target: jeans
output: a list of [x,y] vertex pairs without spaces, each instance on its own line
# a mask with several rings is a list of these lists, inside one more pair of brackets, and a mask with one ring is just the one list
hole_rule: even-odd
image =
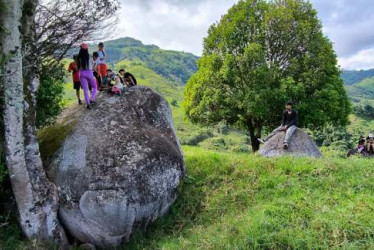
[[[296,126],[293,126],[289,127],[286,131],[286,135],[284,140],[284,144],[285,143],[289,144],[291,138],[293,134],[296,129]],[[264,140],[267,141],[274,136],[279,133],[282,132],[282,126],[281,126],[273,130],[273,132]]]

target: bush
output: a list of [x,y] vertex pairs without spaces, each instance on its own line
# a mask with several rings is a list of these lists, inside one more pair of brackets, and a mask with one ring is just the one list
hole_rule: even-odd
[[313,138],[316,142],[319,147],[331,147],[331,149],[341,151],[345,151],[354,147],[355,142],[352,139],[353,136],[346,131],[346,128],[342,127],[335,127],[331,125],[327,126],[321,130],[317,130],[312,132],[312,136]]
[[176,99],[172,99],[170,103],[172,106],[177,107],[178,107],[178,101]]
[[222,122],[218,124],[217,127],[217,132],[223,134],[223,135],[227,135],[229,133],[229,129],[230,129],[228,125],[226,123]]
[[246,144],[241,144],[243,145],[238,145],[233,147],[232,150],[234,152],[244,153],[248,153],[252,151],[250,147],[251,146],[249,146]]
[[40,88],[37,97],[36,117],[37,115],[36,126],[39,128],[49,124],[53,123],[62,110],[62,105],[61,103],[63,99],[64,91],[63,87],[65,74],[63,64],[59,64],[52,67],[48,65],[43,65],[40,80]]
[[181,144],[186,145],[195,146],[199,144],[201,142],[211,137],[213,137],[213,135],[212,131],[208,130],[201,130],[197,132],[198,133],[191,136],[190,136],[181,140]]
[[369,104],[365,104],[367,105],[355,105],[354,108],[354,113],[359,116],[362,116],[370,118],[374,118],[374,107]]

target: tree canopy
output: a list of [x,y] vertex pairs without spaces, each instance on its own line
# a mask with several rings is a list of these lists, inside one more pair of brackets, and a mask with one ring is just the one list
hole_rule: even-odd
[[189,79],[185,92],[185,101],[184,105],[187,117],[193,122],[208,125],[214,124],[223,121],[248,131],[251,138],[253,150],[258,150],[259,146],[257,140],[261,135],[264,127],[268,128],[279,125],[284,105],[289,100],[294,102],[300,115],[299,125],[311,128],[323,127],[327,123],[343,126],[347,124],[350,111],[350,104],[343,86],[343,82],[340,78],[340,71],[332,44],[327,37],[323,35],[321,22],[317,19],[317,12],[310,3],[302,0],[278,0],[269,2],[264,0],[248,0],[240,2],[232,7],[219,23],[213,24],[208,31],[208,36],[204,41],[204,53],[198,64],[199,70]]

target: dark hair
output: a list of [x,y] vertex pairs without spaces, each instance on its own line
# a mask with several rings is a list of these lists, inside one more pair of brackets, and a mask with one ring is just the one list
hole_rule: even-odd
[[75,60],[76,61],[78,57],[78,55],[76,54],[73,55],[73,60]]
[[289,101],[288,101],[286,105],[288,106],[292,106],[293,107],[294,106],[293,102]]
[[83,49],[81,48],[77,57],[77,65],[79,70],[88,70],[90,66],[90,58],[89,54],[88,49]]
[[104,47],[104,45],[101,41],[98,45],[100,47]]
[[112,72],[112,70],[110,69],[105,70],[108,72]]
[[93,57],[99,57],[98,52],[93,52]]
[[120,69],[119,72],[125,71],[125,69]]

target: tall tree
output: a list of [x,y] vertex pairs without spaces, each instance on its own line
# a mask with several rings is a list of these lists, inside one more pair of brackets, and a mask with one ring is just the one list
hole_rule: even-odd
[[[0,6],[7,8],[2,11],[0,18],[0,26],[4,31],[0,39],[2,65],[1,72],[2,115],[4,139],[4,146],[6,153],[6,164],[10,174],[12,187],[16,200],[19,212],[19,219],[21,227],[27,237],[56,242],[64,248],[68,243],[64,231],[58,220],[57,214],[58,206],[58,196],[56,187],[48,180],[40,157],[39,146],[36,134],[36,96],[40,85],[39,74],[42,62],[57,62],[62,59],[68,49],[75,43],[88,38],[94,33],[96,28],[105,26],[96,22],[108,20],[108,11],[112,11],[117,9],[116,1],[108,0],[97,0],[93,1],[83,0],[73,2],[77,8],[70,11],[80,15],[71,20],[64,16],[48,11],[53,17],[41,21],[37,17],[38,26],[35,21],[36,13],[40,13],[40,6],[38,0],[0,0]],[[74,25],[73,20],[85,20],[88,27],[81,27],[84,31],[77,30],[73,31],[64,25]],[[68,6],[73,6],[70,0],[58,1],[62,10],[53,9],[57,12],[63,10]],[[98,8],[108,8],[104,11],[95,12]],[[62,43],[58,47],[58,42],[67,41],[69,43]],[[59,34],[58,39],[52,37],[57,33]],[[51,6],[57,2],[51,1]],[[93,19],[90,15],[96,15]]]
[[301,0],[278,0],[274,1],[256,0],[245,0],[240,2],[232,7],[219,23],[212,25],[204,42],[204,50],[203,55],[199,62],[199,69],[196,74],[191,77],[186,87],[184,107],[188,118],[193,122],[208,125],[224,121],[247,131],[251,137],[252,147],[255,152],[259,149],[258,141],[264,128],[268,128],[279,125],[284,104],[288,100],[294,101],[300,114],[300,125],[312,128],[321,127],[330,122],[337,125],[345,125],[348,121],[348,115],[350,111],[350,104],[343,86],[335,54],[331,42],[322,34],[322,26],[317,17],[317,13],[309,2]]
[[[31,95],[33,92],[32,85],[37,84],[37,77],[31,73],[34,69],[24,69],[23,64],[24,58],[35,56],[27,53],[26,57],[22,54],[23,43],[33,36],[29,31],[20,32],[20,27],[26,25],[25,29],[32,28],[34,21],[34,12],[36,1],[27,0],[25,1],[5,1],[3,2],[7,9],[3,14],[1,18],[1,25],[6,30],[1,38],[1,52],[5,58],[3,68],[3,75],[1,81],[3,89],[4,100],[3,107],[3,118],[5,139],[6,163],[10,175],[13,191],[16,199],[19,212],[19,219],[21,227],[26,236],[31,238],[35,237],[44,240],[51,240],[59,243],[63,245],[67,242],[64,231],[59,225],[57,214],[58,204],[55,202],[57,198],[56,190],[50,182],[46,179],[37,149],[37,143],[33,127],[24,120],[24,108],[29,110],[29,105],[24,105],[25,96],[24,93],[24,72],[30,73],[26,86],[27,102],[29,104],[35,100]],[[30,118],[29,112],[26,112],[26,120]],[[24,44],[31,44],[27,42]]]

